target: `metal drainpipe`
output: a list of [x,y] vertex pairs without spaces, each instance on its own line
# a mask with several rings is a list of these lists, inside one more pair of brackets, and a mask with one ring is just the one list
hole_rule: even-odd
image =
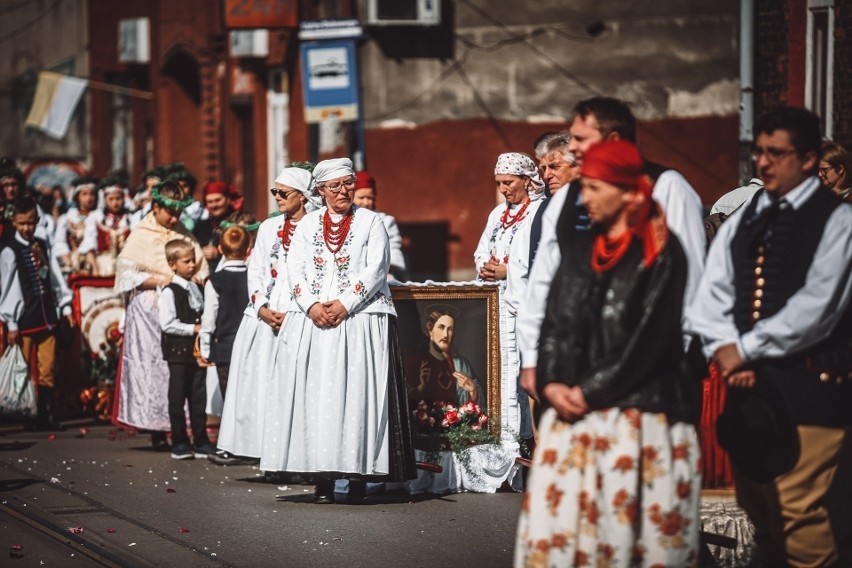
[[750,157],[750,151],[753,140],[754,108],[754,0],[740,0],[740,101],[739,110],[740,115],[739,126],[740,154],[739,158],[740,182],[746,184],[752,176],[753,170]]

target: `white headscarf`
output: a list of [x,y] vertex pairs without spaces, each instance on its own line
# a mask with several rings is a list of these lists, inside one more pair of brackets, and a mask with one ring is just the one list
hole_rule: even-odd
[[336,158],[319,162],[314,169],[313,174],[315,182],[315,186],[323,182],[333,179],[346,176],[354,176],[353,162],[348,158]]
[[530,179],[534,187],[534,192],[540,191],[545,187],[545,183],[541,179],[537,168],[531,158],[523,154],[514,152],[500,154],[495,166],[494,175],[504,174],[520,176],[525,176]]
[[276,178],[275,182],[297,190],[304,195],[307,201],[305,207],[306,211],[309,212],[318,209],[322,206],[322,202],[312,189],[312,173],[302,168],[294,167],[285,167]]

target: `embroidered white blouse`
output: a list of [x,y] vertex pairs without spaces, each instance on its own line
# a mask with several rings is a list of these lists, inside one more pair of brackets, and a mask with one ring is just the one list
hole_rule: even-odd
[[280,291],[275,288],[280,287],[277,281],[279,261],[284,253],[281,237],[277,236],[286,221],[286,215],[280,215],[264,220],[258,229],[254,247],[247,264],[247,280],[249,295],[249,302],[244,314],[250,316],[257,317],[257,311],[267,304],[272,310],[281,311],[286,305],[288,298],[279,298]]
[[[326,206],[301,218],[293,236],[287,260],[288,282],[290,286],[292,299],[287,312],[307,312],[313,304],[338,299],[352,316],[357,313],[382,313],[396,315],[387,280],[387,276],[390,265],[390,252],[387,232],[379,215],[372,211],[352,205],[353,217],[348,235],[337,253],[332,253],[327,247],[323,234],[323,217],[326,211]],[[332,214],[332,220],[338,222],[341,216]]]

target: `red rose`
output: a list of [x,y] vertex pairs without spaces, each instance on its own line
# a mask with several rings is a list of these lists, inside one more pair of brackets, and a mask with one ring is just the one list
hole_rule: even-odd
[[442,422],[442,426],[447,427],[459,423],[461,419],[458,412],[455,409],[446,413]]
[[271,268],[271,274],[272,278],[276,278],[278,274],[277,270],[273,268],[272,270]]

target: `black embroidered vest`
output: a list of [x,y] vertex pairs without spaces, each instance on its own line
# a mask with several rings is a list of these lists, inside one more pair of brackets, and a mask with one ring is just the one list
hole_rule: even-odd
[[[841,201],[826,188],[821,187],[797,211],[789,206],[779,208],[770,220],[765,217],[766,210],[754,215],[760,193],[756,194],[746,208],[731,244],[735,288],[734,321],[740,334],[750,331],[757,322],[779,313],[793,295],[804,286],[807,274],[829,218]],[[782,358],[757,361],[758,380],[771,380],[787,398],[794,416],[799,424],[838,426],[849,422],[852,410],[852,311],[848,305],[829,337],[801,352],[790,354]]]
[[16,238],[11,238],[7,245],[14,251],[18,275],[23,296],[24,307],[17,323],[20,332],[24,334],[53,329],[57,326],[58,319],[56,300],[51,284],[50,265],[50,252],[45,242],[37,237],[30,244],[23,244]]
[[[195,363],[193,351],[195,336],[187,336],[168,334],[163,332],[161,341],[164,360],[169,363]],[[172,283],[167,287],[173,291],[177,318],[183,323],[194,324],[200,323],[201,311],[192,309],[189,303],[189,292],[177,284]],[[198,286],[192,281],[189,286]]]
[[224,269],[210,276],[210,281],[219,297],[219,306],[217,314],[215,331],[212,338],[210,354],[210,361],[219,364],[229,364],[233,347],[234,340],[242,318],[248,298],[247,270],[232,271]]

